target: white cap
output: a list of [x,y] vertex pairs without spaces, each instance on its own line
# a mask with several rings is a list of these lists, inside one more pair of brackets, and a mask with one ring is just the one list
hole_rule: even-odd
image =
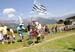
[[24,25],[23,22],[22,24],[18,24],[20,25]]

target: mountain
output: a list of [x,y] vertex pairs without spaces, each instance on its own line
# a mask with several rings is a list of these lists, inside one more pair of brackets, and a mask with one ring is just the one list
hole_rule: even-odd
[[[47,18],[38,17],[36,18],[32,18],[35,19],[37,21],[42,24],[51,24],[56,23],[56,20],[55,19],[51,19]],[[31,22],[31,18],[26,18],[28,19],[24,19],[24,20],[25,25],[27,21],[27,23]]]
[[75,16],[75,13],[71,13],[61,16],[55,17],[57,16],[53,17],[49,17],[52,19],[52,18],[57,21],[61,20],[59,19],[65,20],[65,19],[70,17]]
[[[67,17],[75,16],[75,13],[70,14],[59,17],[53,17],[47,18],[39,17],[35,18],[36,20],[37,21],[42,24],[52,24],[57,22],[57,20],[64,19],[69,18]],[[1,20],[0,18],[0,22],[3,23],[9,27],[14,28],[14,29],[19,25],[19,21],[17,20],[11,20],[13,19],[7,20],[9,19],[3,20],[5,19]],[[31,23],[31,18],[23,18],[24,25],[27,26],[28,23]]]
[[75,13],[70,13],[72,14],[68,14],[61,17],[65,19],[73,16],[75,16]]
[[42,24],[51,24],[56,23],[56,20],[54,19],[44,18],[38,17],[37,20],[39,22]]
[[[15,31],[16,29],[16,28],[19,24],[18,20],[0,20],[0,22],[4,23],[5,25],[9,27],[14,29]],[[56,23],[56,20],[52,19],[48,19],[39,17],[34,19],[37,19],[35,20],[42,24],[49,24]],[[26,27],[28,23],[31,23],[31,18],[25,18],[27,19],[23,19],[23,22]]]

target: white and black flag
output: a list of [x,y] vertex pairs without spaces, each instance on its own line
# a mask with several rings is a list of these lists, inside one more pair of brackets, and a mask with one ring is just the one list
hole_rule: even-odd
[[43,5],[42,5],[36,1],[37,2],[34,2],[33,6],[32,11],[38,11],[36,12],[46,13],[47,11],[46,7]]

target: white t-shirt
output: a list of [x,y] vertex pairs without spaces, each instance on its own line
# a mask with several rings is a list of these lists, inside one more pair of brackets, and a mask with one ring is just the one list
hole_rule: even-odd
[[0,31],[4,30],[3,29],[3,27],[0,27]]
[[0,40],[4,39],[3,38],[3,35],[0,31]]
[[38,26],[39,31],[41,28],[42,28],[40,23]]
[[7,34],[7,26],[4,26],[3,29],[3,35]]

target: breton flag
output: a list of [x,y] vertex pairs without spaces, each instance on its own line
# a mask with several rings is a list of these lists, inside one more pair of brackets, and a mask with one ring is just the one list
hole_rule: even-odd
[[37,2],[37,0],[34,0],[34,2],[32,10],[33,11],[44,13],[48,12],[47,11],[46,7],[45,6],[40,4],[40,3]]
[[47,11],[45,6],[43,5],[41,5],[41,9],[45,11]]

